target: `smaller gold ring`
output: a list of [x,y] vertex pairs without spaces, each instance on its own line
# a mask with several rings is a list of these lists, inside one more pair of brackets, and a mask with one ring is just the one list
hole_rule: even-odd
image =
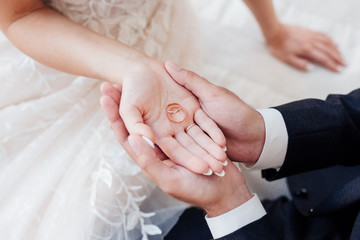
[[185,130],[186,134],[189,130],[189,129],[193,127],[193,126],[197,126],[196,125],[195,123],[191,123]]

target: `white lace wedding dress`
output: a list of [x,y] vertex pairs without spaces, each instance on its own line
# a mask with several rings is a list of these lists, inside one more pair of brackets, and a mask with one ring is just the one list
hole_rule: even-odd
[[[117,143],[99,106],[99,81],[62,73],[39,64],[20,52],[0,33],[0,239],[13,240],[48,240],[129,239],[160,239],[172,226],[185,206],[166,196],[145,177]],[[359,15],[355,6],[359,6],[358,0],[346,0],[347,4],[333,0],[295,0],[289,1],[275,0],[278,16],[285,22],[313,28],[330,35],[339,46],[348,64],[343,74],[334,74],[322,68],[318,68],[306,74],[298,71],[278,61],[266,51],[263,39],[257,24],[245,6],[239,0],[189,0],[191,7],[186,6],[187,0],[49,0],[48,4],[71,19],[109,37],[117,39],[159,59],[170,59],[233,91],[254,107],[263,108],[307,97],[323,98],[330,93],[346,93],[358,87],[360,74],[360,34]],[[261,180],[259,171],[244,173],[249,185],[262,198],[273,198],[284,193],[284,181],[273,184]]]
[[[66,74],[46,67],[20,52],[1,34],[0,39],[0,181],[0,239],[15,240],[41,240],[130,239],[160,239],[171,228],[186,205],[167,196],[145,177],[117,142],[99,105],[100,93],[99,89],[100,81]],[[116,39],[141,50],[152,57],[160,59],[178,59],[183,43],[180,32],[185,30],[183,7],[182,1],[158,0],[53,0],[46,3],[72,20],[109,37]]]

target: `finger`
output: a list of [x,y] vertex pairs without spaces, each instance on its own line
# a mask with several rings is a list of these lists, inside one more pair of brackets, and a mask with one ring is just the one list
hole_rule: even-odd
[[110,123],[112,129],[116,137],[120,144],[123,144],[126,140],[128,136],[129,135],[121,118],[120,117],[118,110],[118,105],[111,97],[107,96],[102,96],[100,100],[100,103],[103,110]]
[[318,33],[314,35],[314,38],[319,41],[320,41],[326,45],[327,45],[337,50],[338,50],[338,47],[337,46],[330,37],[325,34],[318,32]]
[[193,172],[201,174],[206,173],[208,173],[210,168],[208,164],[203,160],[193,154],[187,150],[177,141],[172,137],[164,137],[158,140],[158,144],[166,155],[173,161],[177,164],[178,164],[184,167]]
[[187,133],[197,144],[198,145],[206,151],[217,160],[224,163],[227,157],[223,149],[211,139],[208,135],[204,133],[202,129],[201,129],[197,126],[192,126],[187,132]]
[[[223,149],[226,145],[226,139],[223,133],[214,121],[205,113],[203,109],[199,109],[199,110],[195,112],[194,119],[195,121],[204,132],[206,132],[215,143]],[[221,154],[221,159],[226,158],[226,156]]]
[[121,84],[115,84],[113,85],[115,89],[117,89],[121,94],[122,88]]
[[[184,132],[178,132],[180,133],[176,134],[175,139],[187,150],[193,154],[206,162],[207,162],[210,167],[214,172],[221,173],[223,169],[223,165],[219,163],[220,162],[213,157],[206,151],[193,140],[189,135]],[[204,132],[203,132],[197,127],[202,133],[202,135],[206,136]],[[208,137],[205,138],[209,139],[214,145],[216,145],[215,143],[211,141]]]
[[120,110],[120,115],[127,129],[130,134],[135,134],[146,137],[152,144],[154,147],[154,142],[155,138],[154,133],[150,127],[143,122],[142,114],[141,113],[139,109],[135,106],[131,104],[121,102],[119,112]]
[[325,34],[320,32],[315,32],[317,33],[313,35],[315,38],[329,45],[336,46],[336,45],[332,40],[330,37]]
[[304,56],[310,60],[314,61],[331,70],[335,72],[338,72],[337,65],[335,61],[325,52],[315,47],[311,51],[307,52]]
[[103,82],[100,87],[101,92],[103,96],[109,96],[111,98],[118,104],[120,103],[120,94],[119,90],[114,87],[113,85],[107,82]]
[[193,93],[196,96],[203,100],[207,98],[214,92],[216,92],[215,89],[217,87],[205,79],[199,76],[193,72],[183,69],[182,69],[175,64],[169,61],[165,61],[165,68],[171,77],[179,84],[183,86]]
[[308,61],[307,60],[302,58],[298,56],[293,56],[287,59],[286,58],[286,62],[300,70],[306,71],[307,70],[309,71],[313,65]]
[[160,187],[169,180],[173,176],[172,172],[174,171],[173,164],[172,167],[169,163],[165,163],[159,159],[156,155],[154,151],[143,139],[143,138],[138,135],[130,135],[128,138],[128,142],[131,148],[130,151],[134,161],[142,170],[146,175],[156,183],[158,183]]
[[327,45],[320,42],[319,42],[315,44],[316,47],[331,57],[332,57],[333,61],[335,61],[337,64],[345,66],[343,65],[345,65],[340,53],[337,49],[332,46]]
[[326,46],[327,46],[327,48],[332,50],[336,55],[337,62],[343,66],[345,66],[346,65],[341,53],[340,52],[337,45],[336,45],[330,37],[325,34],[318,32],[318,33],[314,35],[315,39],[316,39],[322,43]]

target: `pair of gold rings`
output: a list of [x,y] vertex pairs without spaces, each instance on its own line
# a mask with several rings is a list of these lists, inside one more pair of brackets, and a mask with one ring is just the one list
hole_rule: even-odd
[[[180,123],[184,121],[186,117],[186,112],[179,103],[171,103],[167,105],[165,109],[167,113],[167,116],[170,121],[174,123]],[[188,132],[190,128],[196,125],[195,123],[190,123],[185,130],[186,134]]]

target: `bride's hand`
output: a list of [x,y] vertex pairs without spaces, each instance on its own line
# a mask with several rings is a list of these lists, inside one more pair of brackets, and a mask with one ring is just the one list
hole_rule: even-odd
[[143,139],[136,135],[129,135],[118,112],[118,103],[120,99],[119,91],[114,90],[111,85],[103,85],[102,89],[103,95],[101,99],[101,105],[108,119],[112,129],[119,142],[148,177],[152,180],[166,193],[182,201],[201,207],[207,212],[209,216],[213,217],[229,211],[250,199],[252,195],[246,185],[245,180],[242,175],[230,160],[226,170],[227,174],[222,179],[214,176],[207,177],[196,174],[183,167],[176,164],[165,156],[159,156],[159,152],[154,152],[146,143]]
[[[121,95],[120,108],[120,115],[129,133],[143,136],[157,144],[166,155],[178,164],[183,166],[196,173],[208,173],[210,169],[216,173],[222,173],[223,169],[223,164],[226,160],[226,155],[222,148],[225,146],[225,138],[221,131],[217,126],[205,113],[200,107],[199,103],[196,97],[187,90],[173,81],[164,68],[163,63],[157,62],[152,62],[152,64],[134,71],[130,74],[123,78],[122,85],[118,87],[119,101]],[[168,114],[166,110],[166,106],[172,103],[178,103],[183,108],[179,112],[172,114]],[[112,92],[112,94],[116,94],[112,85],[108,83],[104,83],[101,88],[102,92]],[[171,122],[168,115],[173,118],[179,123]],[[189,128],[192,123],[197,123]]]
[[325,34],[300,27],[282,24],[281,23],[274,33],[267,37],[267,43],[270,50],[274,55],[283,61],[301,70],[307,70],[311,67],[311,62],[317,63],[335,72],[339,72],[342,66],[346,66],[337,47],[329,37]]
[[115,89],[109,84],[103,84],[102,89],[103,95],[101,99],[101,105],[109,121],[111,127],[118,141],[130,155],[135,162],[151,180],[153,180],[164,192],[177,199],[201,207],[207,212],[209,216],[214,217],[229,211],[249,200],[252,196],[247,186],[244,178],[235,165],[230,160],[226,170],[227,174],[222,179],[214,176],[207,177],[195,174],[183,167],[176,164],[170,159],[152,150],[143,139],[136,135],[129,135],[118,112],[118,104],[120,100],[120,92]]

